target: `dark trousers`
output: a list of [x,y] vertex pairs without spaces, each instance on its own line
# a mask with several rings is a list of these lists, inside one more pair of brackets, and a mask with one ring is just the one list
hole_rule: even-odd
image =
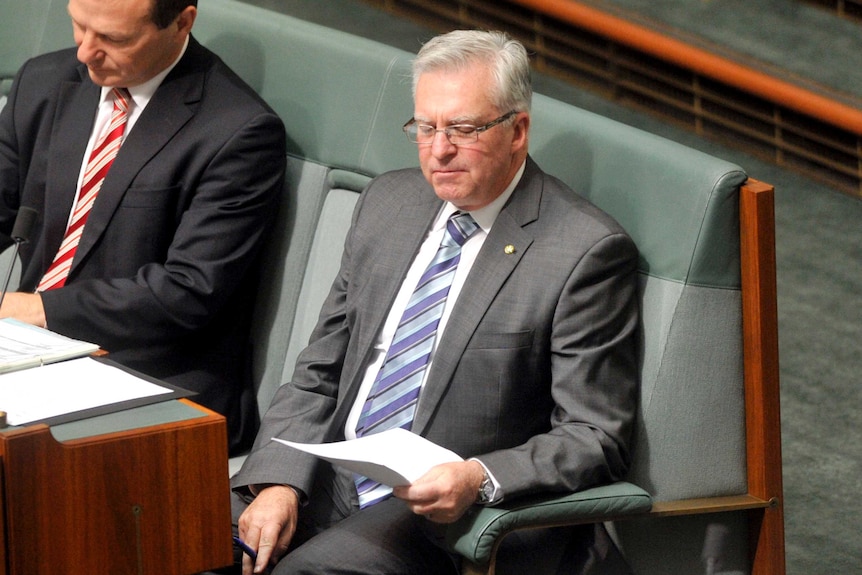
[[[432,523],[412,513],[402,501],[392,498],[360,511],[357,504],[351,475],[343,473],[325,473],[318,483],[308,505],[302,508],[296,534],[290,550],[272,570],[272,575],[318,574],[323,575],[459,575],[460,558],[449,554],[438,544],[444,536],[445,526]],[[502,575],[631,575],[631,571],[601,523],[570,527],[519,531],[505,537],[497,556],[497,574]],[[234,525],[248,502],[234,493],[232,501]],[[241,564],[242,552],[235,548],[235,561]],[[240,573],[236,567],[219,573]]]

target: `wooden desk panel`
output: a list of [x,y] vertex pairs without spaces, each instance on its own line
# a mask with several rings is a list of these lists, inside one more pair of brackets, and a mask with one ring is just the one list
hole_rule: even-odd
[[0,531],[6,533],[0,556],[0,575],[77,574],[87,573],[185,575],[229,564],[232,559],[225,421],[221,416],[187,402],[201,411],[201,417],[58,443],[47,426],[39,425],[0,434],[0,454],[3,471],[3,496],[0,507],[6,513]]

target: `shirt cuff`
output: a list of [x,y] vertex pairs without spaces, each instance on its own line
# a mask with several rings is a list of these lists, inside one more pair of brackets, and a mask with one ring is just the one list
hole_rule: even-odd
[[252,496],[256,497],[262,490],[270,486],[279,485],[288,487],[294,491],[298,499],[300,507],[306,506],[308,500],[303,491],[291,485],[283,484],[268,483],[266,484],[257,484],[249,485],[248,489]]
[[489,506],[497,504],[503,501],[504,495],[503,491],[499,483],[494,476],[481,460],[474,458],[470,458],[469,461],[476,461],[482,466],[485,472],[490,479],[493,489],[491,496],[488,502],[483,505]]

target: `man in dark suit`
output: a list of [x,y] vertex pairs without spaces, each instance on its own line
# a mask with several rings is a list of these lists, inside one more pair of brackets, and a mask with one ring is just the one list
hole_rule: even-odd
[[[117,362],[198,393],[196,401],[227,416],[231,453],[249,447],[257,427],[257,413],[247,365],[248,329],[258,255],[282,187],[285,162],[285,127],[273,111],[215,55],[189,35],[197,13],[196,1],[70,0],[68,7],[77,48],[44,55],[27,62],[18,73],[0,120],[0,231],[8,235],[20,207],[34,208],[39,214],[30,242],[21,247],[23,270],[19,292],[6,294],[0,315],[15,318],[100,345]],[[114,105],[113,88],[127,88],[127,111],[121,144],[84,223],[64,285],[46,287],[45,278],[79,208],[79,194],[89,160]]]
[[[528,59],[524,47],[501,34],[460,31],[437,37],[423,47],[414,64],[414,116],[403,129],[418,146],[421,169],[400,170],[377,177],[360,196],[346,242],[342,263],[307,348],[299,355],[293,378],[279,389],[264,420],[253,451],[232,481],[238,535],[258,553],[254,573],[277,561],[274,573],[457,573],[456,562],[433,542],[442,529],[475,504],[490,505],[535,492],[566,492],[620,479],[627,470],[629,438],[636,405],[636,247],[619,224],[538,167],[527,154],[531,95]],[[395,486],[394,496],[375,503],[361,478],[269,440],[272,436],[311,444],[342,440],[369,433],[371,415],[388,409],[369,406],[387,395],[378,388],[378,372],[388,378],[390,357],[401,353],[402,311],[413,306],[413,290],[447,233],[463,244],[436,334],[431,360],[390,386],[391,390],[419,372],[421,394],[392,413],[411,413],[397,423],[463,456],[466,461],[435,466],[410,486]],[[576,529],[533,533],[507,539],[499,573],[542,573],[542,563],[559,573],[627,573],[627,568],[601,525]],[[448,231],[451,214],[472,215],[471,225],[458,215],[460,231]],[[244,557],[244,574],[252,573],[252,560]]]

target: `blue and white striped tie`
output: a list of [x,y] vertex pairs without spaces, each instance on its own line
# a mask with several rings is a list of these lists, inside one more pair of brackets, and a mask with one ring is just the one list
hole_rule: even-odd
[[[461,253],[461,246],[480,228],[469,213],[455,212],[448,220],[444,237],[434,258],[421,277],[400,320],[385,360],[377,376],[360,415],[356,431],[357,437],[369,435],[397,427],[411,428],[424,374],[431,357],[438,327]],[[391,495],[391,488],[357,474],[355,478],[361,508],[377,503]]]

